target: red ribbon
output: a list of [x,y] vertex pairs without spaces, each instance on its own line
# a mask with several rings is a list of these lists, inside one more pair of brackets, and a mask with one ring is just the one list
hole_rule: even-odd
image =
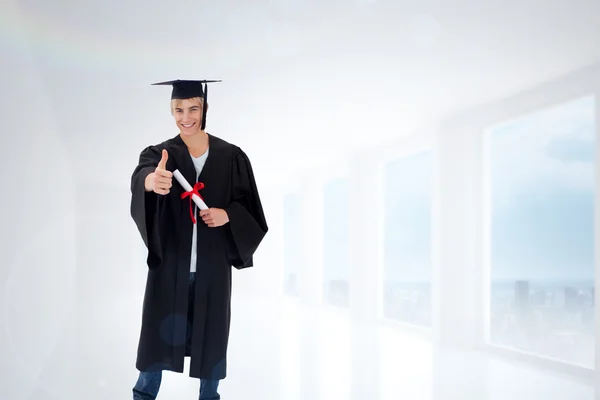
[[192,189],[192,191],[182,193],[181,198],[182,199],[189,196],[190,208],[190,215],[192,220],[195,225],[196,223],[196,219],[195,219],[193,210],[192,199],[194,193],[198,196],[204,201],[204,200],[198,191],[204,188],[204,184],[201,182],[197,182]]

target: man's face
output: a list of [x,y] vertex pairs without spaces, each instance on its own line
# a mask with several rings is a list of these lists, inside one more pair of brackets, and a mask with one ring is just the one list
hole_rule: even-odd
[[190,136],[195,134],[201,130],[202,118],[202,102],[196,99],[183,99],[173,108],[173,115],[177,125],[183,135]]

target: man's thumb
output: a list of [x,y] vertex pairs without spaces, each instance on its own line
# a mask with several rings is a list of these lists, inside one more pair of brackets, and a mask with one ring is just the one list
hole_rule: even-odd
[[166,165],[168,158],[168,153],[166,149],[163,149],[162,152],[162,157],[158,165],[158,168],[165,170],[166,170]]

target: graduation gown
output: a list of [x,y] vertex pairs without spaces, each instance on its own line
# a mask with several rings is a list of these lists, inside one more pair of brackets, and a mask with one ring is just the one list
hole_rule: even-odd
[[268,230],[251,165],[247,155],[238,147],[209,134],[209,154],[198,180],[205,185],[200,193],[208,207],[225,209],[230,222],[220,227],[209,228],[197,213],[197,257],[193,319],[192,325],[188,323],[188,295],[193,223],[190,214],[189,197],[180,198],[185,191],[174,177],[170,194],[164,195],[144,191],[145,177],[156,169],[164,148],[168,151],[167,171],[179,170],[192,187],[196,181],[196,172],[187,147],[179,135],[162,143],[145,148],[140,155],[138,164],[131,177],[131,215],[148,250],[147,262],[148,273],[143,304],[142,323],[137,355],[136,368],[141,371],[169,370],[183,373],[185,355],[190,357],[190,376],[205,379],[222,379],[226,377],[226,357],[229,335],[232,268],[243,269],[253,266],[253,255]]

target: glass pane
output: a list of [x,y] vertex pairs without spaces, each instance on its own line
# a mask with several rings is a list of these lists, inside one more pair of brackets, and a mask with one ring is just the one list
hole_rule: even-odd
[[494,128],[488,131],[491,216],[491,269],[489,339],[492,344],[510,347],[590,367],[594,367],[594,218],[595,106],[593,97],[586,97],[542,111]]
[[284,293],[293,296],[298,296],[298,274],[301,268],[302,258],[302,233],[300,199],[300,194],[290,194],[285,196],[284,201]]
[[326,184],[324,190],[324,280],[324,301],[329,304],[344,307],[349,307],[350,273],[348,246],[348,180],[344,178],[331,181]]
[[384,218],[385,239],[384,298],[384,317],[422,326],[431,326],[431,211],[432,159],[431,152],[423,152],[403,158],[385,165],[384,174],[384,197],[385,201]]

